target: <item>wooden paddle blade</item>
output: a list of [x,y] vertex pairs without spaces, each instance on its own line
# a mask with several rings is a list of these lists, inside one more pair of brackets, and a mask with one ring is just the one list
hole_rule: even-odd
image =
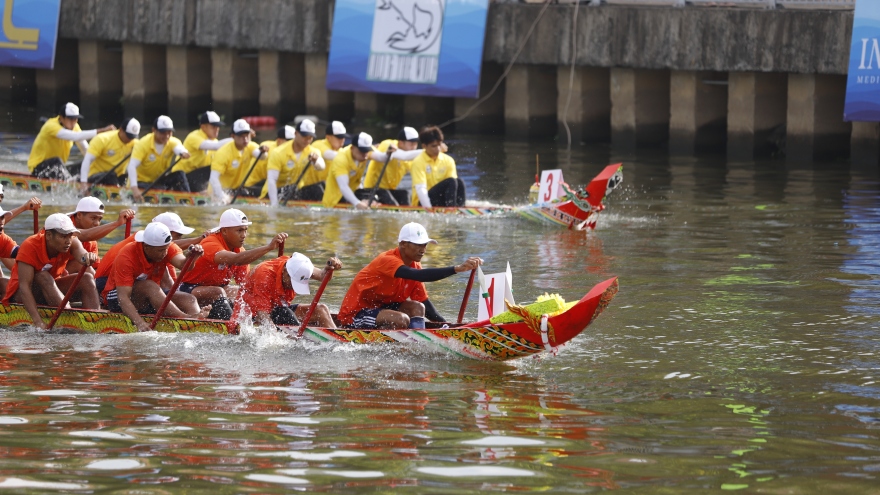
[[461,324],[463,321],[472,287],[473,286],[477,269],[473,269],[471,272],[461,305],[458,317],[458,324]]
[[75,291],[76,291],[77,287],[88,268],[87,264],[82,266],[59,306],[56,310],[46,328],[46,330],[51,330]]
[[163,313],[164,313],[173,296],[179,287],[185,275],[189,270],[193,264],[196,258],[192,253],[187,258],[183,266],[177,279],[167,295],[159,309],[157,311],[150,325],[150,329],[154,330]]
[[296,338],[300,338],[303,336],[305,329],[313,314],[327,284],[332,277],[333,269],[328,267],[322,279],[321,284],[317,290],[306,316],[296,334]]

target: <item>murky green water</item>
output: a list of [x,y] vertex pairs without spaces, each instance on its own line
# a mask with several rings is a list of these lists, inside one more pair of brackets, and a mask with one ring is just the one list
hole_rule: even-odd
[[[279,229],[293,234],[287,246],[319,259],[336,253],[348,266],[336,275],[322,300],[336,308],[356,269],[393,244],[403,222],[420,220],[441,244],[429,249],[426,266],[446,265],[472,254],[485,258],[488,273],[512,263],[515,296],[524,303],[549,290],[572,300],[606,277],[620,276],[621,291],[606,313],[555,357],[498,364],[469,361],[424,349],[372,348],[292,342],[264,329],[252,329],[237,337],[190,335],[69,336],[0,330],[0,489],[21,486],[20,492],[181,493],[383,492],[408,493],[472,493],[476,491],[541,491],[557,493],[626,489],[640,494],[739,490],[749,493],[878,493],[880,469],[880,300],[876,290],[880,273],[880,184],[876,170],[863,172],[842,163],[796,166],[781,162],[727,163],[723,158],[667,159],[661,151],[614,157],[604,148],[583,149],[570,158],[550,150],[552,142],[532,145],[464,137],[452,147],[477,199],[503,203],[524,202],[538,152],[544,168],[561,164],[570,183],[583,183],[608,163],[625,161],[625,184],[610,199],[595,233],[571,232],[511,218],[457,219],[441,216],[248,210],[257,221],[252,246]],[[428,286],[442,314],[455,314],[467,277],[460,276]],[[178,209],[187,222],[202,229],[214,225],[222,207]],[[19,167],[27,150],[8,135],[0,148],[0,168]],[[69,211],[76,198],[53,195],[49,211]],[[26,235],[31,222],[22,218],[7,229],[18,239]],[[138,218],[142,225],[162,210],[140,206]],[[25,198],[17,193],[5,197],[6,208]]]

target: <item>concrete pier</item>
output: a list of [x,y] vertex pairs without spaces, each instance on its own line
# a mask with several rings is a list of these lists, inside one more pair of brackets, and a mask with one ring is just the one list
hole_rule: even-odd
[[[505,85],[502,83],[494,93],[470,112],[466,118],[455,123],[455,132],[485,133],[490,134],[502,134],[504,130]],[[481,69],[480,98],[454,98],[454,117],[461,118],[478,100],[487,96],[503,73],[504,68],[500,64],[484,62]]]
[[[558,121],[557,130],[561,143],[567,136],[563,122],[563,117],[568,124],[572,139],[572,145],[591,142],[608,142],[611,136],[611,115],[610,70],[605,68],[575,67],[573,79],[571,66],[558,67],[557,76],[557,117]],[[571,94],[569,97],[569,87],[571,81]]]
[[611,78],[610,90],[612,103],[611,118],[611,142],[615,148],[630,149],[640,146],[658,146],[668,141],[670,116],[670,79],[669,72],[664,70],[643,70],[615,68],[610,70]]
[[851,136],[851,124],[842,121],[846,80],[843,76],[800,74],[789,74],[788,79],[788,100],[786,126],[786,159],[797,162],[807,162],[817,158],[826,158],[848,153]]
[[168,114],[175,123],[194,125],[197,121],[197,115],[211,109],[211,54],[209,49],[188,47],[170,46],[166,48],[166,73],[168,97]]
[[124,43],[122,47],[123,91],[123,105],[125,118],[134,117],[147,122],[156,116],[167,113],[168,100],[165,47],[156,45],[147,45],[128,43]]
[[556,130],[557,85],[556,80],[556,67],[541,65],[514,65],[509,73],[505,82],[505,101],[504,105],[505,131],[508,136],[520,138],[555,136]]
[[305,112],[306,91],[305,84],[305,58],[303,54],[268,51],[260,51],[259,56],[259,93],[260,115],[274,116],[282,124],[293,120],[295,116]]
[[119,103],[123,95],[122,66],[122,44],[88,40],[80,40],[78,44],[79,78],[80,97],[79,106],[82,114],[86,117],[83,127],[99,127],[109,123],[119,123],[123,117],[123,111]]
[[687,71],[673,71],[670,76],[670,112],[669,147],[671,154],[692,154],[697,151],[723,152],[725,147],[727,124],[728,94],[727,90],[728,82],[726,73]]
[[448,121],[454,117],[454,101],[450,98],[413,96],[409,95],[404,97],[403,103],[404,123],[417,129],[429,125],[436,125]]
[[729,158],[737,160],[751,160],[758,154],[770,153],[784,148],[784,144],[788,86],[786,75],[777,73],[731,72],[728,79],[727,152]]
[[55,115],[62,105],[69,101],[79,101],[78,49],[76,40],[59,40],[56,49],[55,68],[51,70],[45,69],[36,70],[37,104],[37,109],[40,114],[46,116]]
[[212,76],[211,92],[214,110],[226,119],[227,124],[243,116],[258,115],[260,110],[259,95],[258,52],[243,51],[221,48],[214,48],[211,52]]

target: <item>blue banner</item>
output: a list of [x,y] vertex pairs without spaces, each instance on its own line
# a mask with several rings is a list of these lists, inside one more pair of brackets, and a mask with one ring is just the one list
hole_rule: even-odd
[[9,66],[44,69],[53,69],[60,11],[60,0],[0,0],[0,10],[2,10],[2,34],[0,34],[0,66]]
[[856,4],[851,45],[844,117],[844,121],[880,121],[880,1],[874,0],[858,0]]
[[327,89],[350,91],[474,98],[479,95],[480,72],[488,7],[488,0],[336,0],[327,75]]

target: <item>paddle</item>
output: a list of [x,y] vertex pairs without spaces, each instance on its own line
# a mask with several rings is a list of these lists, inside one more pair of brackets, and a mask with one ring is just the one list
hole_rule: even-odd
[[477,270],[473,269],[471,272],[463,299],[461,304],[457,323],[462,324],[466,310]]
[[255,168],[259,160],[260,160],[264,153],[262,150],[260,153],[253,161],[250,168],[242,181],[238,187],[232,199],[229,204],[233,204],[239,195],[244,185]]
[[163,313],[164,313],[174,294],[175,294],[185,275],[189,270],[197,257],[191,252],[187,257],[183,267],[182,267],[177,279],[168,293],[162,304],[156,313],[150,325],[150,329],[154,330]]
[[293,184],[293,188],[285,191],[285,195],[283,201],[281,204],[282,206],[286,206],[287,202],[295,195],[298,189],[298,185],[312,164],[310,160],[306,165],[301,173],[297,179]]
[[39,214],[37,209],[33,209],[33,224],[34,234],[37,234],[39,231]]
[[279,245],[278,250],[278,257],[279,257],[283,256],[285,244],[283,240]]
[[392,153],[388,153],[388,155],[375,185],[370,193],[368,204],[370,208],[386,171],[387,167],[391,160]]
[[332,277],[333,269],[328,263],[327,269],[325,272],[320,285],[315,295],[307,313],[301,325],[296,334],[296,338],[300,338],[303,336],[305,329],[313,314],[324,290],[327,284]]
[[132,220],[127,218],[125,226],[125,234],[124,238],[128,238],[130,236],[131,232]]
[[164,172],[143,191],[140,195],[143,197],[160,181],[166,176],[177,163],[181,159],[181,155],[177,155],[168,168],[166,168]]
[[88,265],[82,265],[74,280],[54,314],[47,326],[45,330],[51,330],[65,307],[72,296],[85,273],[88,268]]
[[118,163],[114,167],[97,178],[91,185],[89,190],[89,194],[91,194],[92,190],[99,185],[103,183],[104,180],[112,174],[116,174],[118,168],[130,158],[131,152]]

